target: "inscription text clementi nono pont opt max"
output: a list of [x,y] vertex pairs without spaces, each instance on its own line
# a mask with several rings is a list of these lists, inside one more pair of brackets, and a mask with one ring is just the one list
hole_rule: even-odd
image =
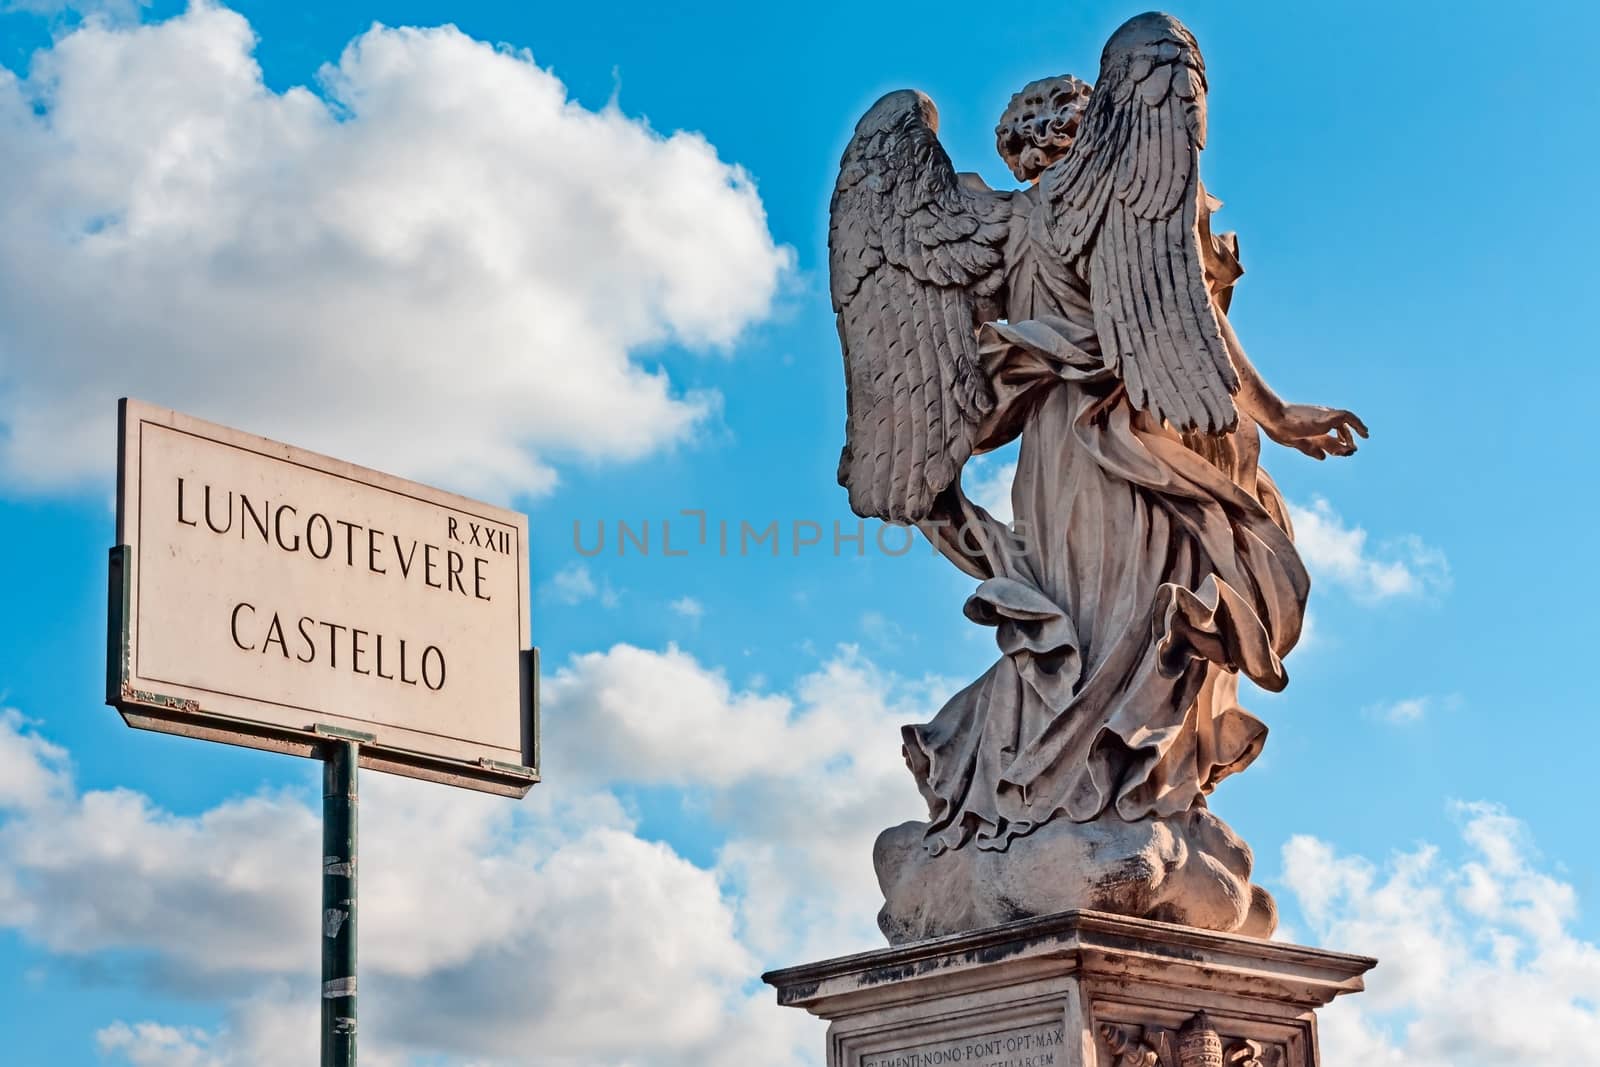
[[123,400],[120,411],[118,546],[113,550],[108,698],[134,726],[313,756],[330,733],[362,734],[362,766],[520,796],[537,780],[536,667],[530,647],[526,516],[136,401]]

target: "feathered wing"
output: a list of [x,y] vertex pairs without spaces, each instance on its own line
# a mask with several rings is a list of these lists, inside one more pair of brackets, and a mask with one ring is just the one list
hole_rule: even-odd
[[1233,429],[1238,419],[1233,397],[1240,384],[1206,286],[1198,226],[1201,197],[1198,160],[1205,138],[1205,83],[1203,63],[1191,37],[1179,27],[1120,47],[1118,37],[1111,42],[1076,143],[1041,179],[1059,252],[1077,265],[1089,283],[1097,332],[1107,364],[1122,378],[1132,405],[1158,415],[1179,430],[1216,433]]
[[928,516],[934,498],[954,481],[971,451],[974,426],[993,406],[993,395],[977,361],[977,312],[998,292],[1003,280],[1003,247],[1011,208],[1006,195],[970,187],[960,180],[938,140],[933,105],[921,93],[902,91],[886,95],[865,114],[844,154],[830,209],[830,282],[847,376],[847,437],[838,473],[857,515],[914,523]]

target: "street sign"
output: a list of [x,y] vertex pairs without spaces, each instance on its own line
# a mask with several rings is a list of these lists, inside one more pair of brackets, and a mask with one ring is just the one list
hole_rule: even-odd
[[116,546],[112,551],[107,699],[131,726],[322,758],[332,737],[359,740],[359,766],[519,797],[538,779],[537,669],[529,632],[527,519],[523,515],[136,401],[121,401]]

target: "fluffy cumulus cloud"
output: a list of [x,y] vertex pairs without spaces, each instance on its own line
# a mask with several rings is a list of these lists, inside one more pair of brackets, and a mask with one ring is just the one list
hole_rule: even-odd
[[[664,845],[642,840],[614,800],[603,794],[555,808],[532,799],[526,805],[371,775],[363,792],[362,988],[371,994],[363,1013],[376,1062],[405,1063],[415,1056],[456,1054],[488,1063],[630,1063],[645,1054],[661,1063],[724,1063],[725,1048],[766,1041],[780,1064],[793,1061],[814,1038],[749,987],[761,963],[736,936],[737,914],[713,871],[696,867]],[[114,948],[142,959],[139,984],[192,997],[227,997],[228,1023],[211,1033],[144,1020],[108,1020],[97,1036],[101,1051],[130,1063],[286,1067],[314,1061],[319,828],[308,797],[277,795],[229,802],[195,817],[178,817],[126,792],[78,792],[68,787],[13,811],[0,828],[0,863],[11,875],[0,896],[0,920],[63,957],[86,957]],[[27,751],[40,751],[24,730],[0,734],[0,747]]]
[[[870,841],[880,827],[917,814],[915,794],[892,745],[896,726],[931,714],[948,681],[893,677],[847,647],[784,693],[739,688],[686,653],[621,646],[571,659],[546,682],[549,763],[567,769],[562,788],[538,788],[521,804],[373,774],[363,780],[363,921],[364,1057],[381,1067],[439,1064],[813,1064],[822,1048],[820,1027],[802,1013],[777,1009],[753,977],[764,967],[856,950],[875,943]],[[130,982],[217,1005],[224,1022],[205,1030],[146,1018],[99,1019],[97,1042],[108,1063],[144,1067],[287,1067],[313,1061],[317,824],[311,791],[239,797],[194,815],[177,816],[126,790],[84,791],[74,783],[65,754],[15,712],[0,716],[0,781],[21,783],[0,796],[0,924],[64,959],[137,959]],[[1382,956],[1365,994],[1339,1001],[1323,1015],[1325,1061],[1412,1067],[1533,1067],[1600,1044],[1600,948],[1576,934],[1577,891],[1543,867],[1523,825],[1492,805],[1460,807],[1464,855],[1452,862],[1430,845],[1375,863],[1304,836],[1284,848],[1284,880],[1314,941]],[[673,790],[721,843],[702,865],[641,834],[624,798],[634,786]]]
[[14,709],[0,709],[0,813],[13,809],[32,809],[68,787],[67,752],[27,728],[26,720]]
[[184,14],[155,25],[124,25],[92,18],[37,55],[25,76],[0,69],[0,403],[0,480],[45,488],[104,478],[114,397],[127,393],[420,478],[498,496],[547,489],[562,456],[625,460],[684,439],[719,403],[715,395],[683,392],[634,354],[659,343],[722,351],[768,313],[792,256],[773,242],[752,180],[696,133],[662,134],[613,107],[588,111],[528,55],[474,40],[455,29],[370,29],[320,72],[318,89],[265,87],[249,23],[236,12],[198,0]]
[[[915,793],[892,744],[898,723],[928,715],[931,682],[907,682],[880,671],[847,648],[784,694],[740,690],[680,650],[651,651],[624,645],[569,661],[545,686],[549,760],[569,769],[563,790],[539,789],[521,804],[378,775],[364,777],[362,923],[365,1054],[375,1063],[403,1065],[452,1054],[480,1064],[808,1064],[821,1048],[820,1030],[804,1013],[779,1010],[754,978],[765,966],[857,949],[875,940],[870,840],[888,822],[917,814]],[[135,792],[79,790],[62,753],[16,713],[0,718],[0,765],[20,784],[0,801],[0,923],[62,958],[131,957],[140,985],[217,1002],[227,1021],[211,1030],[172,1026],[159,1019],[104,1019],[97,1041],[109,1063],[271,1067],[312,1062],[318,827],[310,791],[238,797],[195,815],[175,816]],[[619,796],[633,785],[677,787],[723,839],[713,864],[697,867],[663,843],[643,839]],[[865,759],[855,754],[864,735],[883,735]],[[583,739],[608,735],[612,743],[595,750]]]
[[1309,508],[1291,504],[1290,510],[1297,546],[1314,576],[1337,584],[1359,598],[1371,601],[1438,591],[1448,587],[1451,578],[1444,553],[1430,547],[1413,535],[1406,535],[1375,546],[1370,543],[1366,529],[1345,523],[1326,499],[1316,498]]
[[1336,1002],[1322,1013],[1324,1062],[1412,1067],[1523,1067],[1555,1062],[1588,1062],[1600,1042],[1600,947],[1574,933],[1579,898],[1573,885],[1541,869],[1526,827],[1495,805],[1473,804],[1459,807],[1467,856],[1452,864],[1432,845],[1397,855],[1380,866],[1358,856],[1343,855],[1317,838],[1295,837],[1284,849],[1285,876],[1317,938],[1331,947],[1371,951],[1382,958],[1364,994]]
[[217,1067],[221,1061],[210,1053],[206,1047],[211,1044],[209,1033],[197,1028],[179,1028],[146,1022],[131,1026],[120,1021],[97,1032],[97,1044],[102,1055],[118,1055],[134,1067]]
[[937,678],[906,680],[881,670],[854,649],[846,648],[786,693],[740,689],[681,650],[652,651],[620,644],[605,652],[578,656],[551,677],[542,691],[550,706],[545,739],[547,758],[595,788],[621,783],[684,789],[691,805],[727,830],[717,861],[718,873],[740,900],[741,934],[756,952],[771,960],[809,959],[855,950],[877,939],[873,919],[880,902],[869,858],[874,837],[888,825],[921,816],[923,807],[899,754],[898,727],[929,718],[953,686]]

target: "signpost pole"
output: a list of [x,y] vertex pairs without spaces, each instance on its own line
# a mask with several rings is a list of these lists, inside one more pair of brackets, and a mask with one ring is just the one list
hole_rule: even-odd
[[358,776],[359,741],[345,739],[330,739],[324,756],[323,823],[321,1067],[352,1067],[356,1064]]

